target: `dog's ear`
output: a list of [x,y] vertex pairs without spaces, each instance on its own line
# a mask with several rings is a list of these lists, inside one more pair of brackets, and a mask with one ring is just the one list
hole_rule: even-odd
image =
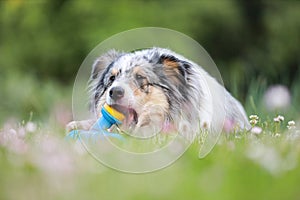
[[188,82],[188,78],[189,70],[191,65],[188,62],[184,61],[181,60],[172,55],[166,55],[164,54],[160,56],[158,63],[162,64],[163,68],[164,75],[175,83],[176,85],[180,83],[186,83],[187,80]]
[[123,54],[115,50],[111,50],[106,53],[102,55],[98,58],[96,60],[94,63],[92,68],[91,79],[95,79],[100,76],[105,69],[113,63],[116,59],[121,55]]

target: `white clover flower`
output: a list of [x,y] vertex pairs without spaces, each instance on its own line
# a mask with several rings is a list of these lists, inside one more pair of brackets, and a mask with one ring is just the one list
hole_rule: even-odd
[[291,120],[293,121],[289,121],[288,124],[290,126],[295,126],[295,121]]
[[4,131],[0,132],[0,145],[6,148],[13,153],[22,155],[26,153],[29,147],[28,146],[28,145],[23,138],[22,138],[18,135],[18,131],[12,128],[11,128],[7,130],[2,130]]
[[256,115],[250,115],[249,118],[251,120],[256,119],[254,120],[258,120],[260,118]]
[[31,122],[27,122],[25,126],[26,131],[31,132],[35,132],[37,129],[37,125],[35,123]]
[[280,115],[279,115],[273,119],[275,123],[276,122],[278,123],[284,121],[284,117]]
[[278,118],[281,120],[279,121],[284,121],[284,117],[280,115],[278,115]]
[[252,119],[249,121],[251,125],[256,125],[258,122],[258,120],[254,119]]
[[266,107],[269,111],[274,111],[279,109],[280,110],[284,110],[288,108],[291,104],[291,95],[289,90],[286,86],[282,85],[271,85],[267,90],[264,95],[263,100]]
[[256,135],[261,134],[262,130],[262,128],[257,126],[255,126],[251,129],[251,133],[256,134]]
[[262,167],[272,174],[275,175],[279,174],[283,169],[282,168],[282,163],[284,163],[284,161],[277,149],[271,146],[267,146],[263,144],[259,143],[250,143],[250,144],[247,151],[247,157],[251,159],[257,163]]
[[290,129],[296,128],[295,127],[295,121],[291,120],[292,121],[288,121],[288,123],[287,128]]
[[281,136],[281,134],[277,133],[273,136],[277,138]]

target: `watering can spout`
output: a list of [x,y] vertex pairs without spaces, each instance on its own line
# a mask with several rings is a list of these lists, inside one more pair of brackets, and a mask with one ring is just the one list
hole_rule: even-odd
[[85,135],[89,134],[92,135],[99,134],[103,134],[107,136],[111,136],[115,137],[115,135],[120,135],[115,133],[110,133],[106,130],[109,129],[112,125],[116,124],[118,125],[122,124],[122,120],[126,117],[123,114],[116,110],[112,107],[105,103],[101,110],[102,115],[96,122],[92,127],[91,129],[87,131],[85,130],[73,130],[68,134],[67,138],[71,138],[76,139],[80,136],[78,135]]

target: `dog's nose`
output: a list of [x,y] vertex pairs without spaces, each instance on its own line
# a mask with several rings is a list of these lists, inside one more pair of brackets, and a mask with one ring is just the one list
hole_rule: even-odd
[[111,88],[109,92],[109,96],[114,100],[116,100],[121,99],[124,95],[124,89],[122,87],[118,86]]

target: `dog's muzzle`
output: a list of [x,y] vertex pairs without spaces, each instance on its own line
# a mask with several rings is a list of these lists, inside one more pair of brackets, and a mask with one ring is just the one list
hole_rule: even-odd
[[131,127],[136,125],[138,121],[138,115],[134,108],[133,109],[131,105],[129,105],[129,102],[126,102],[125,91],[125,89],[121,86],[114,86],[110,88],[108,92],[108,95],[111,100],[107,100],[109,101],[105,102],[115,109],[125,115],[125,119],[123,120],[123,124],[128,127]]
[[115,101],[116,101],[124,97],[124,90],[123,88],[119,86],[114,86],[116,87],[112,87],[109,92],[109,94],[110,98],[114,100]]

